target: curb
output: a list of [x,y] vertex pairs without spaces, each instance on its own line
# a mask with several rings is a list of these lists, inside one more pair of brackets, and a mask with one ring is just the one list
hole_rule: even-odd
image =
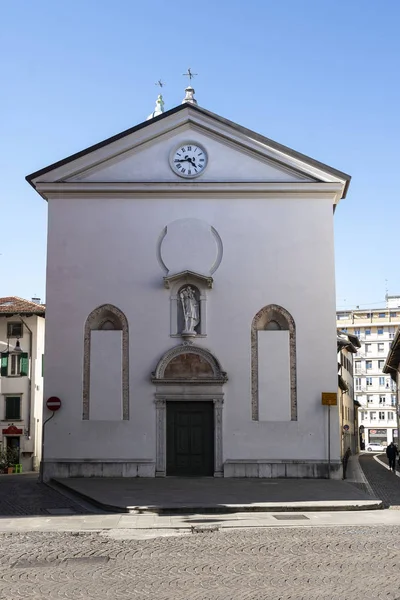
[[51,480],[57,485],[80,497],[87,502],[105,511],[114,513],[127,514],[221,514],[241,512],[325,512],[348,511],[380,510],[384,508],[384,504],[381,500],[353,501],[321,501],[316,503],[310,502],[290,502],[280,503],[238,504],[196,505],[173,505],[155,506],[151,505],[135,506],[129,506],[123,507],[101,502],[88,495],[78,491],[57,480]]
[[131,511],[126,507],[115,506],[110,504],[103,503],[95,499],[88,495],[83,493],[76,490],[56,479],[50,479],[50,481],[47,485],[50,483],[49,487],[55,486],[54,488],[58,487],[63,489],[89,503],[105,511],[113,513],[118,513],[125,514]]

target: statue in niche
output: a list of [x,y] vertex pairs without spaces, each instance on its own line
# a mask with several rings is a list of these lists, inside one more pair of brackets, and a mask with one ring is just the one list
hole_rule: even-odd
[[185,327],[181,334],[195,336],[196,334],[195,328],[198,324],[200,320],[199,309],[199,305],[196,298],[194,289],[189,285],[181,290],[179,294],[182,306],[185,325]]

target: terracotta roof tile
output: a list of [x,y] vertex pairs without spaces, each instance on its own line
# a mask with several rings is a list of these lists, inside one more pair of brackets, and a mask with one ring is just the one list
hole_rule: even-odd
[[14,297],[4,297],[0,298],[0,314],[10,314],[8,315],[17,314],[36,314],[44,316],[45,312],[45,305],[40,304],[17,297],[13,296]]

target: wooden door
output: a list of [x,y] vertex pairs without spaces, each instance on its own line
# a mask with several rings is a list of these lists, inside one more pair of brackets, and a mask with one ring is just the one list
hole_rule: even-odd
[[214,419],[213,402],[190,401],[192,402],[167,402],[167,475],[184,476],[212,476],[214,472]]

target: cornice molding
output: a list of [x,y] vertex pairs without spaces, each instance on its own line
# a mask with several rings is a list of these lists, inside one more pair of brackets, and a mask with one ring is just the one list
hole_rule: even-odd
[[330,199],[336,204],[340,198],[342,190],[342,185],[338,183],[300,182],[233,182],[179,182],[175,183],[163,182],[142,182],[138,183],[126,182],[70,183],[47,183],[43,182],[37,184],[37,191],[47,199],[60,199],[66,196],[70,197],[95,196],[99,198],[104,198],[116,196],[147,197],[155,196],[160,197],[167,197],[171,196],[188,198],[206,194],[210,197],[224,197],[231,198],[236,197],[240,194],[253,195],[264,197],[274,196],[301,197],[307,198],[317,196],[322,199]]

